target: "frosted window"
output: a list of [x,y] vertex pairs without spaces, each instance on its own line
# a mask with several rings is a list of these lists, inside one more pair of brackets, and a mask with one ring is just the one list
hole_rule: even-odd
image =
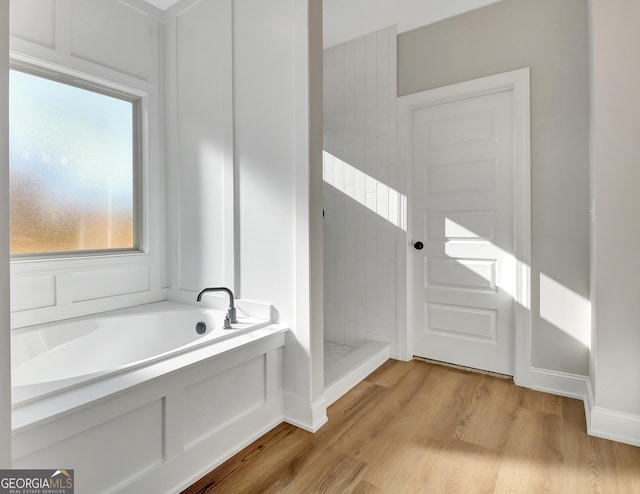
[[10,204],[12,253],[33,253],[134,248],[134,102],[11,69],[10,76]]

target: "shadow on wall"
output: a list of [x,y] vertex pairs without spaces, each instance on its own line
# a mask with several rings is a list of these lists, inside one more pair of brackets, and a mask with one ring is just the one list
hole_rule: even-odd
[[397,235],[406,230],[406,196],[368,174],[324,150],[324,204],[326,213],[324,225],[325,239],[325,339],[343,344],[358,347],[370,340],[390,342],[394,340],[397,326],[396,315],[396,290],[397,280],[396,249]]

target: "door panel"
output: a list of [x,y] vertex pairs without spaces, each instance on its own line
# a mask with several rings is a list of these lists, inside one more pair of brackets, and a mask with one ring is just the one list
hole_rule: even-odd
[[428,358],[513,375],[515,260],[514,255],[514,194],[513,91],[497,93],[414,109],[412,113],[411,155],[413,170],[412,220],[414,241],[424,242],[424,249],[413,251],[414,354]]
[[466,259],[460,258],[454,259],[446,257],[431,257],[426,260],[427,265],[425,271],[426,286],[436,288],[468,290],[475,290],[495,292],[496,288],[496,260],[490,259]]

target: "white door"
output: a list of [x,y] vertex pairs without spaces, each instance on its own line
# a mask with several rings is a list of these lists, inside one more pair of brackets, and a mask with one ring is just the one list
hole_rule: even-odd
[[512,375],[514,370],[514,303],[516,272],[514,253],[514,143],[513,90],[506,91],[417,108],[411,112],[412,210],[413,255],[412,264],[413,346],[415,355],[446,362]]

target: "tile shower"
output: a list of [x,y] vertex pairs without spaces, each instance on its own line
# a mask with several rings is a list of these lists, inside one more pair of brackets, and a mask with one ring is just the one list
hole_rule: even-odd
[[401,190],[402,178],[396,156],[396,34],[394,26],[324,50],[324,172],[323,197],[324,217],[325,386],[329,386],[337,374],[330,369],[371,342],[383,342],[394,348],[397,328],[397,303],[396,298],[397,272],[397,233],[404,229],[402,213],[406,200]]

